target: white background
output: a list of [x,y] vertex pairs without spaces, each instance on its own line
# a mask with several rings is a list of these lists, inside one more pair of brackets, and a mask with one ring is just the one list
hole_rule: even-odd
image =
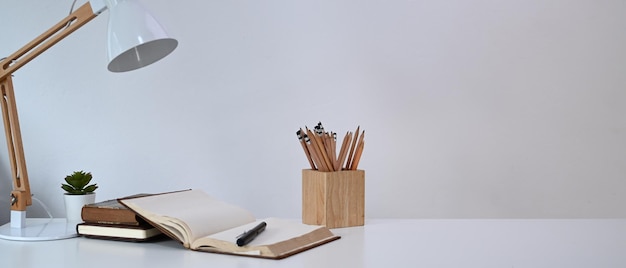
[[[14,80],[29,174],[34,195],[49,205],[54,216],[64,216],[61,182],[64,176],[76,170],[92,171],[98,186],[98,201],[132,194],[195,188],[250,210],[257,216],[299,217],[301,210],[301,170],[308,165],[294,131],[322,120],[327,129],[343,134],[360,126],[366,131],[366,145],[359,168],[366,170],[366,218],[539,218],[626,217],[626,15],[625,1],[513,0],[509,1],[465,0],[429,1],[390,0],[384,1],[350,0],[328,1],[251,0],[142,1],[181,44],[171,56],[146,68],[119,75],[106,71],[106,12],[15,73]],[[2,0],[0,11],[0,58],[14,52],[68,14],[71,1]],[[11,183],[6,148],[0,154],[0,197],[0,222],[8,222]],[[29,211],[29,217],[46,215],[37,203]]]

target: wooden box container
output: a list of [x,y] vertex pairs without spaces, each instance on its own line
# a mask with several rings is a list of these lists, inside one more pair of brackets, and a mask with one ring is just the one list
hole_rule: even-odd
[[306,169],[302,171],[302,220],[303,224],[324,225],[329,228],[335,228],[355,226],[364,226],[365,187],[364,170],[350,170],[331,172],[321,172],[316,170]]

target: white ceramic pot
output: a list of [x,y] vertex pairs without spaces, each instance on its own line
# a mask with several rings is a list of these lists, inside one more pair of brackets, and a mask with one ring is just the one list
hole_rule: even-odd
[[76,195],[64,194],[66,214],[68,221],[82,221],[81,214],[83,206],[87,204],[95,203],[96,194],[94,193],[84,195]]

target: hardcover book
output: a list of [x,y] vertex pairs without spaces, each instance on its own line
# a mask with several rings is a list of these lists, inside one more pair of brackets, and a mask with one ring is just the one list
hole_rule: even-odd
[[[117,199],[111,199],[113,200],[108,200],[85,205],[82,209],[81,213],[81,217],[83,221],[88,223],[109,224],[131,225],[138,226],[144,221],[134,213],[123,205],[119,203]],[[135,197],[146,196],[150,194],[139,194],[128,197]]]
[[138,225],[118,225],[86,223],[81,223],[76,226],[77,233],[82,236],[89,238],[126,241],[140,242],[150,240],[163,234],[158,229],[145,223]]
[[262,221],[254,218],[250,212],[240,207],[220,201],[199,190],[186,190],[181,191],[135,198],[120,199],[119,202],[126,206],[152,225],[173,239],[181,242],[184,247],[192,250],[275,259],[281,259],[340,238],[332,233],[327,227],[315,225],[308,225],[295,221],[273,218],[261,220],[267,223],[265,230],[247,245],[237,246],[236,242],[237,236],[249,230]]

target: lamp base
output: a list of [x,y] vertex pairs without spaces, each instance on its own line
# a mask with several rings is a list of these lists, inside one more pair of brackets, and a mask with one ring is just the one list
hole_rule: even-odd
[[25,228],[19,228],[11,227],[10,223],[0,226],[0,239],[20,241],[40,241],[65,239],[77,237],[76,226],[79,222],[69,221],[64,218],[27,218],[25,224]]

